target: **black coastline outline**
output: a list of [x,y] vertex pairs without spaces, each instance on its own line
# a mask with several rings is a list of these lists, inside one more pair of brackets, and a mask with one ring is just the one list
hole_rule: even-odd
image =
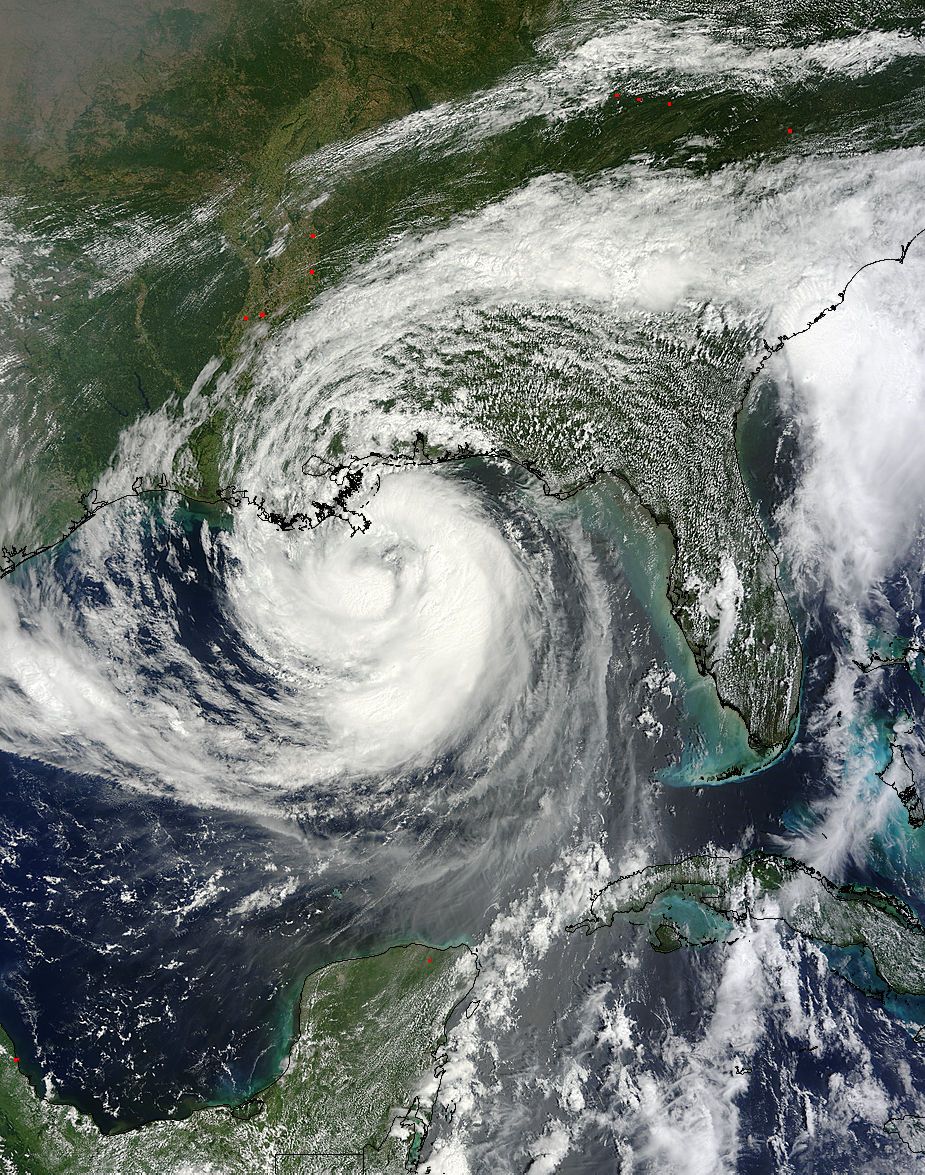
[[[915,771],[895,737],[890,736],[890,761],[876,774],[883,784],[893,789],[907,811],[910,826],[915,829],[925,827],[925,800]],[[904,641],[904,648],[901,654],[885,657],[874,651],[865,663],[853,658],[853,663],[860,673],[866,675],[881,670],[900,668],[911,674],[911,661],[923,651],[922,641],[917,634]],[[885,780],[884,776],[893,764],[897,753],[909,774],[911,783],[905,788],[901,789]]]
[[[131,491],[101,500],[93,489],[79,497],[84,513],[70,523],[60,537],[36,548],[0,546],[0,581],[27,562],[62,545],[78,530],[107,508],[121,502],[172,494],[195,506],[236,510],[248,505],[254,508],[261,520],[283,531],[311,531],[332,518],[348,524],[352,535],[369,530],[372,521],[362,513],[362,507],[355,509],[348,505],[365,487],[365,474],[374,468],[416,468],[463,462],[474,459],[504,462],[521,468],[539,481],[545,496],[562,500],[569,499],[609,472],[603,468],[596,470],[578,484],[563,490],[553,489],[540,467],[502,447],[481,450],[466,444],[453,449],[441,448],[428,452],[425,434],[416,432],[410,453],[373,451],[361,456],[349,456],[341,462],[319,455],[311,455],[301,465],[302,475],[326,477],[337,489],[330,501],[312,500],[312,512],[283,513],[267,506],[266,495],[253,493],[232,483],[218,489],[214,497],[199,497],[188,487],[172,481],[164,474],[150,481],[138,476],[133,481]],[[381,478],[377,473],[373,482],[367,489],[366,503],[378,492]]]
[[[669,879],[652,901],[613,910],[606,919],[595,911],[595,905],[608,890],[621,883],[655,869],[673,869],[691,862],[742,864],[751,869],[751,862],[774,864],[793,877],[802,874],[812,877],[836,900],[864,902],[870,896],[889,909],[890,915],[903,924],[909,933],[925,940],[925,926],[906,903],[896,896],[871,886],[836,883],[815,868],[792,857],[756,849],[740,855],[724,853],[696,853],[667,862],[654,863],[617,877],[599,890],[593,891],[586,914],[565,928],[570,934],[581,930],[588,936],[613,926],[618,916],[642,913],[664,894],[683,890],[684,882],[674,883]],[[759,921],[781,922],[800,937],[837,947],[839,945],[821,935],[809,935],[790,924],[783,914],[766,915],[754,914],[747,898],[742,909],[714,906],[701,902],[709,909],[721,914],[734,924],[743,926],[749,918]],[[898,992],[879,971],[875,956],[870,952],[874,970],[887,989],[898,994],[925,998],[925,988],[920,992]],[[691,947],[698,946],[679,934],[680,941]],[[701,945],[711,945],[711,940],[707,940]]]
[[853,663],[861,673],[868,674],[880,669],[887,669],[901,666],[908,669],[910,660],[923,651],[921,640],[917,636],[913,636],[904,642],[905,646],[902,653],[894,656],[885,657],[876,652],[872,653],[867,662],[854,659]]
[[[895,793],[906,810],[910,826],[916,830],[925,826],[925,808],[914,769],[907,759],[903,748],[894,737],[890,742],[890,759],[876,775],[884,785],[890,787]],[[901,789],[884,778],[895,762],[897,755],[909,774],[910,782],[906,787]]]
[[[894,1115],[885,1122],[882,1128],[883,1132],[897,1138],[904,1147],[911,1153],[917,1155],[925,1155],[925,1116],[914,1114]],[[923,1135],[923,1143],[921,1147],[915,1146],[904,1138],[901,1128],[903,1123],[915,1123],[917,1131]]]
[[[664,894],[683,890],[683,885],[666,884],[650,902],[613,910],[606,919],[594,911],[595,904],[612,887],[654,869],[670,869],[692,861],[736,864],[757,861],[783,865],[794,874],[802,873],[813,877],[837,900],[864,900],[865,894],[872,894],[890,910],[897,920],[904,923],[910,934],[925,938],[925,926],[902,900],[893,895],[870,886],[835,883],[814,867],[787,856],[758,849],[739,855],[720,853],[691,854],[671,862],[654,863],[617,877],[599,890],[593,890],[587,911],[577,922],[565,926],[568,933],[582,931],[588,936],[613,926],[618,917],[644,913]],[[780,922],[801,938],[838,947],[823,936],[808,935],[794,927],[783,915],[755,915],[747,899],[741,909],[719,908],[701,903],[741,929],[748,920]],[[710,945],[723,946],[729,940],[707,939],[700,942],[693,942],[671,918],[663,918],[659,925],[670,929],[677,944],[665,948],[653,944],[653,950],[671,951],[684,947],[692,949]],[[907,1120],[917,1120],[925,1126],[925,1117],[914,1115],[892,1116],[881,1128],[884,1132],[897,1137],[902,1145],[917,1155],[925,1152],[910,1147],[894,1124]],[[863,942],[854,945],[867,947],[873,970],[888,991],[896,991],[881,973],[874,952]],[[837,971],[832,972],[869,998],[883,1000],[886,993],[865,990]],[[896,992],[896,994],[925,998],[923,992]],[[925,1032],[923,1027],[914,1039],[918,1042]]]
[[[305,988],[310,980],[328,968],[381,956],[396,950],[403,950],[415,947],[435,952],[465,950],[472,958],[476,967],[473,978],[466,990],[452,1006],[444,1019],[442,1032],[430,1050],[432,1069],[437,1083],[429,1110],[424,1110],[415,1097],[403,1116],[390,1118],[389,1129],[396,1123],[422,1126],[416,1156],[406,1169],[415,1171],[423,1159],[423,1150],[432,1125],[433,1112],[437,1104],[447,1066],[448,1054],[445,1050],[452,1022],[464,1007],[466,1016],[481,969],[478,952],[466,943],[461,943],[440,947],[415,941],[397,944],[383,950],[332,962],[306,976],[301,988],[296,1013],[297,1022],[287,1058],[287,1069],[276,1078],[237,1106],[228,1109],[233,1116],[251,1103],[261,1100],[261,1094],[281,1080],[288,1070],[292,1051],[301,1034],[301,1007]],[[338,1157],[359,1158],[361,1175],[367,1171],[367,1155],[372,1152],[381,1154],[392,1138],[388,1130],[379,1145],[366,1143],[360,1152],[307,1152],[287,1151],[274,1153],[274,1170],[277,1175],[286,1175],[280,1169],[279,1160],[290,1158]],[[418,1110],[424,1111],[416,1118]]]
[[765,352],[758,366],[753,373],[752,380],[759,375],[771,357],[782,349],[792,339],[806,333],[821,320],[844,304],[849,287],[863,271],[874,266],[890,262],[903,265],[910,249],[917,239],[925,234],[925,226],[916,232],[901,248],[899,257],[883,257],[869,261],[859,267],[851,276],[836,296],[835,301],[824,308],[802,328],[785,335],[780,335],[774,346],[763,340]]
[[[134,478],[131,491],[109,499],[100,499],[94,488],[79,497],[84,513],[72,521],[60,537],[36,548],[0,546],[0,581],[33,558],[59,546],[104,509],[123,501],[172,494],[193,505],[234,510],[250,504],[262,520],[284,531],[312,531],[333,517],[345,522],[353,535],[367,531],[371,521],[359,510],[348,505],[363,486],[363,472],[374,463],[393,467],[436,465],[478,458],[508,462],[535,477],[548,497],[566,501],[607,475],[622,483],[656,526],[666,526],[672,537],[674,552],[666,595],[671,613],[693,656],[699,674],[712,680],[721,704],[737,714],[747,729],[750,743],[757,751],[776,751],[771,757],[746,775],[755,775],[768,769],[788,751],[798,732],[801,689],[797,690],[786,742],[769,744],[756,736],[740,706],[724,695],[703,649],[692,645],[678,616],[678,601],[671,588],[671,576],[678,549],[677,531],[670,516],[646,503],[633,483],[621,470],[597,466],[564,490],[553,490],[546,474],[538,465],[503,448],[480,451],[468,445],[428,456],[422,434],[416,433],[411,455],[372,453],[336,462],[318,454],[309,457],[302,465],[303,475],[324,473],[337,487],[331,502],[312,501],[312,512],[283,513],[266,506],[266,496],[232,484],[218,489],[215,498],[197,498],[190,488],[170,481],[165,474],[147,484],[142,476]],[[886,256],[866,262],[853,272],[833,300],[801,328],[778,338],[773,345],[763,338],[764,354],[743,382],[733,416],[732,445],[738,477],[761,534],[773,558],[775,583],[790,619],[801,661],[796,675],[801,679],[805,668],[801,642],[792,608],[780,583],[780,557],[766,531],[744,478],[737,442],[738,427],[754,383],[772,357],[791,340],[810,331],[817,323],[844,304],[851,284],[866,269],[889,262],[903,265],[913,244],[925,234],[924,226],[901,246],[899,256]],[[723,778],[737,778],[743,773],[732,767]],[[369,497],[375,493],[379,483],[378,475]]]
[[[837,310],[845,303],[850,286],[861,273],[874,266],[887,263],[903,265],[912,246],[921,237],[925,236],[925,226],[915,232],[900,248],[899,255],[876,258],[864,263],[853,272],[831,302],[798,330],[779,336],[773,345],[762,338],[764,350],[759,361],[744,381],[733,418],[733,450],[739,479],[753,515],[774,561],[774,576],[777,589],[789,616],[791,625],[797,639],[801,664],[797,675],[800,680],[792,719],[791,736],[786,745],[766,763],[749,774],[759,774],[771,767],[784,756],[796,740],[799,729],[799,713],[802,696],[802,684],[806,668],[805,659],[794,612],[780,579],[781,557],[765,527],[744,475],[737,439],[741,422],[753,387],[769,362],[793,339],[807,333],[824,318]],[[739,714],[748,730],[750,726],[740,711],[720,696],[721,701]],[[670,600],[674,614],[674,603]]]
[[[478,952],[467,943],[452,943],[442,946],[411,939],[379,950],[334,960],[317,968],[306,975],[299,988],[299,994],[293,1009],[294,1026],[286,1056],[285,1066],[278,1075],[240,1102],[226,1105],[209,1104],[196,1107],[181,1118],[153,1118],[127,1130],[105,1133],[97,1127],[91,1115],[62,1100],[51,1103],[59,1107],[70,1106],[89,1123],[100,1141],[140,1133],[156,1123],[173,1123],[188,1122],[205,1111],[223,1110],[240,1126],[261,1118],[264,1106],[262,1095],[282,1080],[290,1070],[293,1051],[302,1034],[301,1024],[303,999],[307,985],[326,970],[384,956],[393,952],[414,948],[435,953],[463,951],[471,957],[475,966],[473,978],[463,993],[452,1005],[444,1018],[441,1033],[430,1049],[432,1069],[437,1082],[430,1108],[423,1107],[415,1097],[402,1116],[394,1115],[389,1118],[389,1131],[395,1122],[417,1125],[420,1133],[416,1157],[406,1169],[414,1171],[423,1160],[423,1154],[449,1058],[446,1048],[454,1020],[461,1011],[467,1017],[478,1001],[471,1000],[481,971]],[[274,1171],[282,1175],[278,1159],[324,1157],[359,1159],[361,1174],[367,1171],[367,1153],[382,1153],[392,1137],[387,1130],[380,1144],[365,1143],[361,1151],[344,1152],[280,1151],[273,1154]],[[27,1075],[19,1070],[36,1101],[45,1100]],[[18,1051],[14,1042],[4,1030],[14,1052]]]

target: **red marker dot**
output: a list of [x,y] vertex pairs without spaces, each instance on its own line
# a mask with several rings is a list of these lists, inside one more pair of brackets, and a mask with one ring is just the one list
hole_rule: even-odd
[[242,320],[246,322],[249,321],[249,317],[248,315],[244,315]]
[[668,100],[667,104],[670,108],[673,104],[672,101]]
[[787,128],[787,131],[788,135],[791,134],[793,134],[793,129],[791,128]]
[[637,103],[641,103],[643,101],[642,97],[637,97],[636,99]]
[[431,964],[433,960],[432,959],[430,956],[427,960],[428,964]]
[[18,1056],[14,1056],[16,1057],[13,1057],[14,1062],[19,1063],[20,1059]]
[[258,317],[261,319],[265,318],[265,312],[261,311],[260,313],[259,311]]
[[316,239],[317,234],[314,232],[309,233],[311,239]]
[[314,275],[315,274],[315,270],[314,269],[310,269],[309,272],[310,275]]
[[618,92],[615,92],[613,96],[615,99],[619,99],[622,95]]

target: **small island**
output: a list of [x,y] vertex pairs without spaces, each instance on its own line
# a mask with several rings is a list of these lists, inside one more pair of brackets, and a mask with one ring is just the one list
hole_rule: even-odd
[[[652,947],[662,952],[729,941],[750,918],[781,921],[796,933],[828,949],[839,974],[871,994],[925,997],[925,928],[911,910],[898,899],[868,886],[838,885],[809,866],[785,856],[756,851],[741,857],[703,854],[670,863],[652,865],[616,879],[596,895],[586,916],[570,930],[583,929],[588,933],[613,924],[618,915],[646,927]],[[839,952],[849,952],[854,967],[839,967]]]

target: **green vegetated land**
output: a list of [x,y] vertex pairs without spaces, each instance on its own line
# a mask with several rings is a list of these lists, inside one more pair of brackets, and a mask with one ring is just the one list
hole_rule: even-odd
[[404,1171],[416,1160],[429,1124],[441,1070],[441,1051],[449,1018],[471,990],[477,968],[474,954],[467,947],[437,949],[415,944],[394,948],[378,955],[329,965],[308,978],[301,995],[298,1035],[283,1076],[237,1109],[206,1108],[181,1121],[158,1121],[135,1131],[103,1137],[90,1120],[75,1109],[38,1099],[14,1062],[11,1041],[0,1035],[0,1155],[17,1175],[144,1175],[313,1175]]
[[[538,34],[575,15],[570,5],[480,0],[381,8],[365,3],[275,3],[258,10],[234,0],[198,0],[177,8],[152,0],[120,42],[105,0],[95,0],[74,38],[82,45],[95,18],[118,49],[76,61],[70,86],[44,78],[40,52],[28,82],[21,77],[2,120],[0,230],[15,242],[17,289],[2,325],[6,388],[0,490],[29,504],[10,513],[2,545],[30,549],[61,535],[110,461],[124,429],[172,399],[181,404],[209,359],[239,363],[236,380],[209,400],[209,410],[177,461],[177,482],[194,497],[210,501],[229,475],[229,440],[254,362],[254,316],[265,310],[271,332],[292,320],[400,233],[428,232],[508,196],[538,176],[553,175],[586,184],[631,161],[703,175],[781,154],[781,126],[800,109],[802,142],[830,133],[832,119],[882,150],[909,133],[883,114],[922,86],[911,64],[890,63],[869,83],[851,85],[827,71],[758,94],[734,81],[697,84],[668,108],[652,102],[622,113],[608,90],[562,123],[531,116],[487,134],[462,134],[445,149],[384,150],[357,166],[294,174],[293,165],[327,143],[349,143],[389,120],[489,84],[514,68],[541,68]],[[667,585],[671,608],[702,673],[710,675],[723,702],[742,716],[757,754],[773,754],[792,736],[801,666],[799,642],[777,583],[775,561],[740,480],[736,454],[736,418],[760,345],[760,326],[719,326],[697,313],[594,314],[581,301],[475,309],[464,321],[435,325],[433,338],[397,337],[389,354],[369,357],[408,377],[376,410],[400,418],[430,409],[462,419],[542,472],[554,490],[578,487],[604,469],[623,479],[650,515],[670,527],[676,550]],[[339,452],[351,412],[333,396],[317,428],[317,451]],[[716,600],[724,595],[738,601],[738,621],[726,640]],[[667,61],[664,75],[644,82],[666,90],[674,86]],[[440,346],[444,325],[454,345]]]
[[[612,924],[619,915],[647,928],[652,946],[661,952],[726,941],[751,918],[780,920],[801,936],[839,951],[864,951],[872,967],[871,982],[861,983],[867,990],[904,996],[925,996],[925,928],[905,904],[870,887],[835,884],[811,868],[789,858],[756,851],[743,857],[699,855],[673,863],[653,865],[615,880],[594,898],[590,911],[578,925],[589,933]],[[848,979],[862,974],[839,971]]]
[[[93,0],[70,30],[76,64],[54,51],[70,15],[59,6],[16,5],[0,56],[0,238],[12,239],[20,287],[0,330],[8,383],[9,465],[39,505],[22,532],[1,537],[4,544],[35,546],[56,536],[81,510],[78,500],[110,461],[123,428],[173,397],[184,398],[209,357],[233,355],[241,340],[243,313],[307,303],[313,292],[305,271],[323,260],[320,241],[310,244],[311,211],[281,204],[290,166],[303,155],[489,81],[531,52],[533,37],[544,26],[549,5],[531,0],[438,0],[400,6],[281,0],[257,8],[240,0],[189,0],[176,6],[149,0],[132,15],[106,0]],[[260,254],[281,228],[300,235],[297,263],[260,264]],[[204,480],[214,486],[214,446],[206,436],[198,451]]]

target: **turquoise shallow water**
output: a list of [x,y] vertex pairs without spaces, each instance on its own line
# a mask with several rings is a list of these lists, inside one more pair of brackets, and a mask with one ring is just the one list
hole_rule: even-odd
[[657,527],[621,482],[607,478],[581,494],[582,517],[592,534],[596,529],[607,536],[618,555],[622,571],[643,608],[664,656],[661,668],[670,670],[678,683],[670,688],[678,694],[681,725],[681,745],[675,765],[660,769],[658,778],[675,787],[696,787],[749,776],[765,768],[770,760],[749,746],[747,728],[737,712],[721,704],[712,680],[699,674],[692,654],[672,614],[667,597],[668,573],[673,553],[672,537],[667,527]]
[[885,1010],[908,1028],[913,1037],[925,1026],[925,997],[897,993],[891,990],[878,974],[870,951],[862,946],[839,948],[823,945],[822,950],[832,970],[861,991],[882,1001]]
[[[552,572],[530,615],[531,689],[551,664],[568,688],[545,695],[527,717],[513,705],[506,771],[491,784],[477,778],[465,745],[445,747],[425,769],[401,779],[355,780],[346,804],[333,786],[299,798],[277,821],[196,808],[187,795],[140,797],[127,786],[0,756],[0,898],[9,922],[0,926],[0,1017],[20,1043],[37,1086],[47,1076],[105,1125],[132,1124],[199,1105],[238,1101],[276,1075],[291,1042],[294,1010],[305,972],[330,961],[414,938],[479,946],[488,998],[472,1015],[472,1084],[439,1121],[448,1138],[461,1122],[471,1171],[530,1170],[551,1122],[565,1122],[562,1175],[611,1170],[615,1154],[643,1175],[685,1174],[694,1154],[709,1171],[902,1172],[902,1156],[858,1107],[916,1108],[909,1087],[925,1095],[925,1059],[907,1040],[923,1002],[885,990],[864,949],[828,953],[829,968],[771,924],[743,933],[687,897],[666,895],[652,911],[705,949],[655,956],[638,926],[568,937],[563,927],[603,878],[588,862],[605,858],[613,871],[714,847],[769,846],[823,856],[825,803],[846,796],[852,770],[865,776],[843,821],[884,807],[884,817],[827,858],[838,877],[921,894],[925,842],[877,780],[891,714],[922,711],[921,701],[885,678],[871,747],[865,723],[834,713],[826,689],[842,634],[819,600],[804,621],[812,670],[802,685],[800,729],[788,751],[770,764],[749,746],[744,725],[699,673],[665,599],[672,536],[653,524],[621,484],[605,479],[560,508],[603,563],[612,632],[593,615],[585,565],[570,561],[555,527],[530,529],[510,506],[519,471],[473,470],[481,509]],[[783,283],[826,269],[813,243],[853,241],[853,229],[823,234],[846,183],[890,197],[865,176],[857,153],[914,137],[879,125],[889,99],[922,89],[909,64],[871,81],[882,37],[824,9],[793,17],[776,48],[756,11],[729,13],[736,35],[711,36],[690,15],[629,11],[634,26],[603,76],[582,75],[571,114],[545,114],[565,69],[478,109],[471,125],[503,120],[522,97],[531,108],[520,125],[481,140],[467,123],[446,138],[411,139],[379,172],[373,148],[364,182],[352,188],[326,157],[292,199],[325,199],[325,298],[352,281],[359,353],[381,306],[402,319],[402,279],[442,297],[462,268],[472,279],[458,300],[474,313],[454,370],[462,385],[487,360],[489,393],[504,391],[512,354],[531,394],[541,365],[531,344],[489,355],[488,304],[536,294],[551,322],[570,299],[594,304],[622,292],[587,281],[594,260],[583,248],[620,200],[626,209],[598,242],[617,270],[634,246],[643,257],[676,215],[682,242],[711,214],[719,223],[739,198],[747,232],[727,276],[796,252],[798,265],[768,269]],[[284,741],[287,682],[275,671],[229,675],[242,651],[219,583],[210,585],[195,540],[203,520],[195,507],[162,513],[181,523],[184,541],[170,549],[156,533],[142,552],[154,573],[140,586],[114,550],[84,582],[85,568],[46,560],[47,587],[70,592],[89,627],[112,593],[136,594],[128,663],[164,645],[149,616],[166,604],[180,637],[139,688],[138,706],[149,705],[160,681],[202,671],[210,688],[194,695],[209,720],[231,699]],[[426,383],[458,341],[424,305],[409,360],[390,336],[358,366],[332,361],[331,404],[352,379],[391,404],[402,380],[447,407],[450,389]],[[793,468],[778,456],[779,419],[757,408],[739,437],[748,485],[767,525],[774,520],[762,487],[789,492]],[[723,318],[727,284],[697,285],[676,242],[644,298],[659,313],[662,279],[692,280],[683,298]],[[672,111],[611,102],[612,73],[635,72],[630,50],[639,56],[639,86],[679,89]],[[415,239],[438,227],[451,243],[424,242],[446,269],[416,269]],[[290,436],[307,435],[296,394],[260,424],[289,420]],[[554,597],[563,638],[543,661],[550,616],[541,606]],[[513,192],[522,214],[496,221],[480,211]],[[653,63],[654,19],[680,16]],[[278,356],[282,367],[315,371],[315,351]],[[825,20],[858,42],[834,47],[816,33]],[[609,659],[605,690],[588,701],[600,650]],[[571,356],[549,355],[548,370],[572,384]],[[345,426],[371,408],[369,397],[346,398]],[[569,218],[595,188],[605,196],[584,221]],[[388,820],[355,819],[360,802],[381,802]],[[531,754],[536,729],[575,713]],[[824,736],[841,728],[847,750],[840,762]],[[728,244],[711,231],[702,266]],[[837,1096],[861,1072],[874,1088]],[[337,330],[322,318],[306,321],[314,338]],[[533,223],[536,236],[510,250],[507,241]],[[273,372],[264,390],[270,403],[286,382]],[[591,405],[601,385],[588,347]],[[95,650],[106,665],[112,643],[105,631]],[[385,263],[357,279],[366,257]],[[46,615],[39,607],[26,620],[40,630]]]
[[729,936],[734,926],[725,918],[693,899],[674,894],[661,897],[653,904],[649,921],[650,927],[665,919],[679,928],[684,940],[693,946],[721,943]]

